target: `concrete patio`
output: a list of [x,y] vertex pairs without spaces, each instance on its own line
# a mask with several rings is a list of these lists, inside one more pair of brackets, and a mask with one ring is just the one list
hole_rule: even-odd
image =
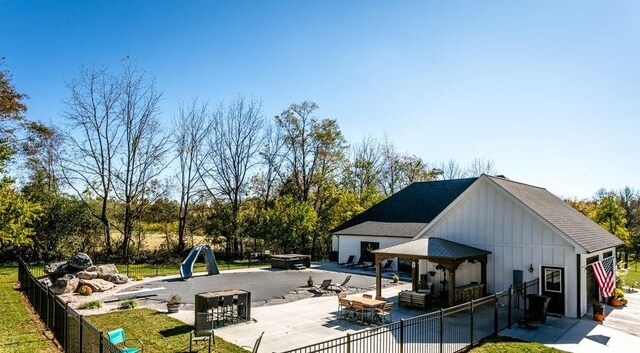
[[[250,348],[261,333],[265,332],[260,348],[260,352],[277,352],[320,342],[344,336],[348,333],[353,333],[372,327],[337,318],[338,301],[335,293],[327,293],[322,296],[300,300],[283,304],[258,307],[252,310],[253,322],[243,323],[216,329],[216,335],[235,344]],[[422,310],[399,307],[395,304],[393,310],[393,321],[410,318],[426,313]],[[383,289],[383,295],[388,298],[396,297],[398,292],[402,290],[410,289],[411,284],[405,284]],[[194,313],[190,310],[183,310],[176,314],[170,315],[186,323],[192,324]],[[364,293],[375,294],[375,291],[353,294],[360,295]]]
[[499,335],[511,337],[527,341],[535,341],[568,352],[591,352],[595,353],[608,352],[623,352],[635,347],[640,347],[640,293],[626,294],[628,305],[623,308],[614,308],[607,306],[607,317],[603,323],[599,323],[593,320],[589,314],[580,319],[547,316],[547,323],[534,330],[516,327],[502,331]]

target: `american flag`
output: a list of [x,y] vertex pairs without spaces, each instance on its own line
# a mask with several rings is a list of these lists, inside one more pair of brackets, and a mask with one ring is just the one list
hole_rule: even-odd
[[594,274],[599,286],[601,294],[603,298],[608,298],[613,296],[614,288],[614,264],[613,257],[610,257],[594,263],[593,264],[593,268]]

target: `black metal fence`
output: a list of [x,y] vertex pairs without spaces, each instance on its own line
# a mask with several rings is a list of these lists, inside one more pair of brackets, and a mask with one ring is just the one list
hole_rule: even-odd
[[[94,260],[95,265],[110,263],[114,263],[120,273],[125,274],[130,278],[155,277],[155,276],[178,275],[180,272],[180,263],[165,263],[160,259],[145,263],[128,264],[120,262]],[[263,267],[269,264],[265,261],[255,260],[246,261],[218,261],[218,267],[220,271],[224,270]],[[45,275],[44,270],[46,264],[39,262],[28,263],[28,268],[35,277],[40,277]],[[196,262],[194,265],[194,272],[204,272],[208,270],[204,262]]]
[[22,289],[36,312],[65,352],[72,353],[104,353],[119,352],[118,348],[113,346],[102,332],[86,321],[83,316],[79,314],[62,301],[33,275],[23,260],[19,258],[18,267],[18,278]]
[[451,353],[464,350],[485,338],[495,335],[500,331],[513,325],[526,316],[528,294],[538,294],[538,278],[503,292],[434,312],[351,334],[342,337],[287,351],[282,353],[432,353]]

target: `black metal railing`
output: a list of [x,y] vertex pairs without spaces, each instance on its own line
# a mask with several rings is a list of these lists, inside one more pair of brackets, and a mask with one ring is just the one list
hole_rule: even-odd
[[19,258],[18,269],[18,277],[21,287],[35,311],[43,322],[52,333],[58,344],[62,347],[64,352],[73,353],[101,353],[120,352],[117,348],[112,345],[103,333],[85,320],[83,316],[78,313],[63,302],[31,273],[29,268],[23,260]]
[[287,351],[282,353],[432,353],[452,353],[464,350],[485,338],[496,335],[500,331],[515,324],[526,316],[526,295],[531,294],[538,294],[538,279],[533,280],[483,298],[412,318],[391,323],[333,339]]
[[[464,349],[515,324],[526,316],[526,295],[531,294],[538,294],[538,278],[505,291],[473,301],[412,318],[391,323],[330,340],[287,351],[282,353],[419,353],[426,352],[453,353]],[[22,289],[36,312],[65,352],[74,353],[105,353],[120,352],[117,348],[111,344],[105,334],[86,321],[83,316],[63,302],[34,276],[27,264],[20,258],[18,268],[18,278]],[[36,272],[42,275],[40,267]]]

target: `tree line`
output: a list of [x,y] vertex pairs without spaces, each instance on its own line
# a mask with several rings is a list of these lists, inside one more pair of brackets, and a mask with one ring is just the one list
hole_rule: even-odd
[[625,244],[622,251],[624,257],[625,267],[629,262],[629,256],[633,253],[635,261],[638,261],[640,249],[640,192],[630,187],[626,187],[619,190],[610,190],[600,189],[592,198],[584,199],[570,199],[565,201],[582,213],[622,240]]
[[[317,104],[310,101],[294,102],[273,118],[265,118],[260,100],[239,96],[226,103],[213,104],[196,98],[180,104],[168,125],[160,106],[162,95],[154,78],[126,60],[121,70],[113,71],[106,67],[82,68],[74,79],[67,83],[68,89],[59,125],[48,126],[25,119],[27,97],[17,92],[7,70],[0,71],[2,128],[1,150],[2,200],[11,200],[6,209],[0,207],[1,227],[0,250],[5,252],[19,246],[39,257],[55,257],[79,250],[133,258],[144,255],[144,237],[151,231],[164,233],[163,252],[181,255],[194,235],[201,235],[227,257],[241,257],[248,253],[267,249],[277,253],[300,252],[320,258],[327,255],[331,246],[330,231],[339,224],[413,182],[463,177],[498,173],[492,160],[477,157],[466,168],[454,160],[430,164],[414,154],[400,152],[391,141],[367,136],[354,143],[346,142],[337,120],[323,117]],[[11,164],[18,172],[20,184],[9,175],[6,166]]]

